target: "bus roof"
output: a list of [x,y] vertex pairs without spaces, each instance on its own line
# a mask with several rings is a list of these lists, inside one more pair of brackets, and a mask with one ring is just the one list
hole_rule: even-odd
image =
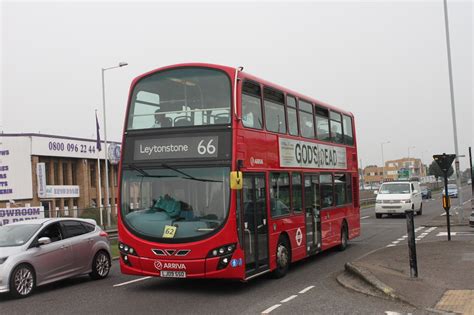
[[[265,80],[245,72],[241,70],[239,78],[257,82],[269,87],[279,90],[303,100],[313,103],[317,105],[321,106],[343,113],[352,117],[354,116],[351,112],[343,110],[342,109],[328,104],[311,97],[304,95],[295,91],[279,85]],[[228,74],[233,82],[234,74],[237,68],[221,65],[206,63],[181,63],[162,67],[152,70],[143,74],[139,76],[134,79],[131,85],[131,91],[139,80],[154,73],[175,68],[188,67],[202,67],[218,69],[222,70]]]

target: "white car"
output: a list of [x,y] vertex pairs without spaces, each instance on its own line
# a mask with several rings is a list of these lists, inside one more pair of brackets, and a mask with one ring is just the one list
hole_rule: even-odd
[[375,210],[376,218],[381,218],[383,214],[404,214],[406,210],[414,210],[418,216],[422,214],[422,197],[419,182],[413,181],[408,181],[406,182],[388,182],[383,184],[378,191],[373,192],[377,195],[376,199]]

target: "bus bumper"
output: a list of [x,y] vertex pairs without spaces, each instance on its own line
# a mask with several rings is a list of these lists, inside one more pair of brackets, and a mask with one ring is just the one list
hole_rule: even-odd
[[224,267],[219,266],[220,257],[202,259],[184,260],[176,260],[160,259],[132,256],[129,255],[126,262],[123,256],[120,259],[120,267],[123,274],[142,276],[164,277],[177,278],[218,278],[237,279],[241,280],[244,279],[245,273],[244,267],[242,263],[242,259],[237,259],[230,257],[228,265]]

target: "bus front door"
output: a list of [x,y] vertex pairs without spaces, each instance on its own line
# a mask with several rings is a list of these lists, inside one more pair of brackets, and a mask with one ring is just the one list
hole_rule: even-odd
[[315,174],[313,175],[305,175],[304,182],[305,180],[304,189],[304,206],[305,210],[306,232],[306,246],[308,255],[313,254],[321,250],[321,233],[320,210],[320,199],[319,176]]
[[243,176],[242,202],[243,208],[243,234],[245,257],[246,278],[266,270],[269,268],[268,255],[268,230],[266,206],[266,198],[265,175],[259,174],[245,173]]

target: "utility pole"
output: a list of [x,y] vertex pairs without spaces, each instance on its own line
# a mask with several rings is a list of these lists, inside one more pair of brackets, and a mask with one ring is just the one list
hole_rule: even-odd
[[[448,65],[449,75],[450,92],[451,100],[451,106],[453,126],[455,153],[456,157],[455,161],[456,183],[458,187],[458,195],[459,205],[462,206],[463,202],[461,184],[460,172],[459,157],[459,153],[457,135],[456,115],[455,108],[454,89],[453,84],[452,67],[451,56],[450,43],[449,28],[448,15],[447,0],[444,0],[444,7],[445,25],[447,48]],[[458,219],[459,223],[463,220],[463,211],[462,207],[458,213]]]

